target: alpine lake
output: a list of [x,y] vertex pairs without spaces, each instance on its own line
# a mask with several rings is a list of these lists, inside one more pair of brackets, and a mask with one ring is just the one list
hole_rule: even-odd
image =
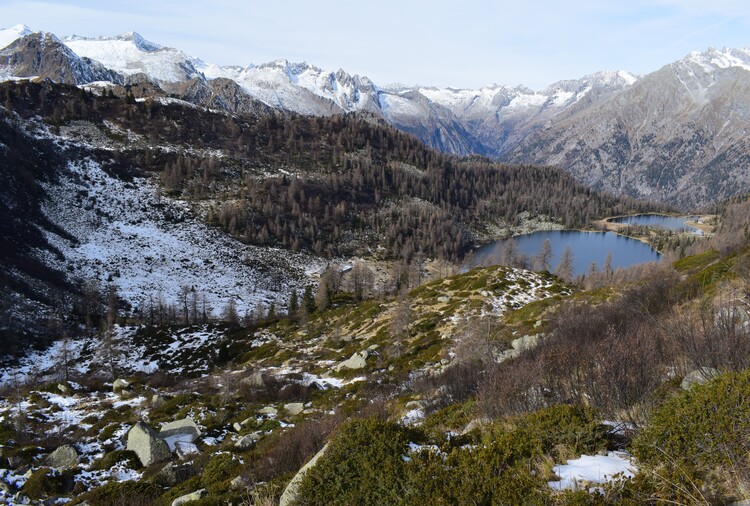
[[[661,255],[649,245],[638,240],[611,232],[600,232],[569,230],[557,230],[555,231],[538,231],[492,242],[477,248],[464,265],[468,269],[481,265],[491,265],[499,263],[504,254],[508,241],[512,240],[516,242],[518,253],[531,259],[539,254],[546,239],[550,241],[552,254],[549,269],[554,272],[566,248],[570,247],[573,254],[573,276],[585,275],[594,262],[600,270],[606,264],[607,256],[611,254],[611,268],[615,270],[649,262],[657,262]],[[701,232],[685,223],[695,216],[667,216],[652,214],[638,215],[611,219],[610,222],[661,228],[676,232]]]

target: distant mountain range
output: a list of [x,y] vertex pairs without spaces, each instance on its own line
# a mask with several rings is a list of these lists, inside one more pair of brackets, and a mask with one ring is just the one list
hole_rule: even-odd
[[259,65],[223,67],[206,63],[179,50],[154,44],[133,32],[113,37],[87,38],[74,36],[61,38],[20,25],[0,32],[0,79],[46,78],[71,84],[105,86],[104,82],[125,85],[149,83],[147,88],[201,105],[240,113],[271,107],[307,115],[328,115],[352,112],[371,113],[442,151],[461,155],[478,154],[510,162],[557,165],[594,188],[691,207],[709,204],[729,196],[750,191],[750,143],[745,132],[750,131],[750,49],[729,49],[695,52],[648,75],[637,76],[624,71],[603,71],[575,80],[559,81],[538,92],[525,87],[490,85],[477,90],[427,87],[380,87],[366,77],[280,60]]

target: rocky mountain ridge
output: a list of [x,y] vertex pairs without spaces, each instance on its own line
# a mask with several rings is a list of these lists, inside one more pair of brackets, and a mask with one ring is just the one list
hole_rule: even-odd
[[744,83],[750,67],[750,57],[745,49],[712,49],[696,52],[643,77],[623,71],[603,71],[576,79],[559,81],[538,92],[522,86],[489,85],[478,90],[410,86],[381,87],[364,76],[352,75],[343,70],[327,71],[306,63],[292,63],[283,59],[259,65],[217,67],[176,49],[149,42],[134,31],[114,37],[85,38],[33,35],[28,28],[20,26],[0,31],[0,43],[11,42],[0,54],[0,75],[4,79],[40,77],[76,84],[107,81],[130,85],[149,81],[171,96],[238,113],[265,107],[318,116],[346,113],[371,113],[442,151],[461,155],[478,154],[516,163],[550,164],[559,166],[595,188],[642,198],[652,198],[687,207],[704,205],[750,190],[750,182],[741,171],[747,151],[742,134],[748,129]]

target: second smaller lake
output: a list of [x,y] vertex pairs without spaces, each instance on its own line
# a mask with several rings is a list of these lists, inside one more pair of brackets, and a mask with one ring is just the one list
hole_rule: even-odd
[[619,218],[614,218],[610,220],[613,223],[619,223],[623,224],[656,227],[677,232],[691,232],[698,235],[702,235],[702,231],[687,224],[686,221],[696,221],[698,216],[667,216],[655,214],[642,214],[638,215],[630,216]]
[[[608,254],[612,254],[612,269],[623,268],[642,263],[659,261],[660,255],[650,246],[642,242],[610,232],[587,232],[564,230],[562,231],[542,231],[516,236],[512,238],[517,244],[519,252],[530,258],[538,255],[545,240],[550,240],[552,252],[551,271],[554,272],[566,247],[570,246],[573,253],[573,276],[586,274],[594,261],[600,270],[604,265]],[[476,249],[465,267],[469,269],[479,265],[489,265],[499,263],[509,238],[491,243]]]

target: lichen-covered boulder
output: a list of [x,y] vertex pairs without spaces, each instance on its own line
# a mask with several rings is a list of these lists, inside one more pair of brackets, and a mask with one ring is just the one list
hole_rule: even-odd
[[129,388],[130,386],[130,382],[124,379],[119,378],[121,379],[117,379],[113,382],[113,386],[112,388],[114,393],[119,393]]
[[253,446],[261,439],[262,435],[260,432],[253,432],[253,433],[246,435],[242,437],[234,444],[237,449],[243,450],[251,448]]

